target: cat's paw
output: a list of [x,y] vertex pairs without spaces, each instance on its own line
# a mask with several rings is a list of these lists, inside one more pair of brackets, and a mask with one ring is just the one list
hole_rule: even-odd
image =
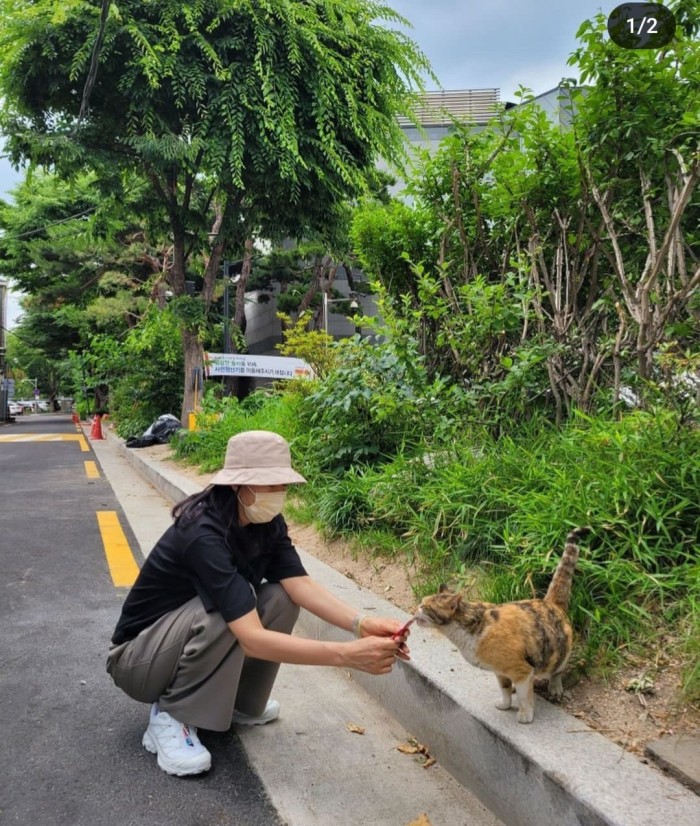
[[562,680],[561,676],[557,674],[552,676],[549,681],[548,690],[548,699],[553,702],[561,702],[564,693]]
[[512,703],[510,698],[507,700],[502,700],[494,705],[498,710],[507,710],[511,708]]
[[529,709],[519,709],[517,715],[517,719],[519,723],[528,724],[532,722],[534,718],[534,707]]

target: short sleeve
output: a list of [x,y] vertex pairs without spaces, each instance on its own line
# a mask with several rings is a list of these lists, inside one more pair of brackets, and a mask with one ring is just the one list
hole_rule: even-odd
[[244,616],[256,607],[255,592],[246,578],[242,576],[234,562],[223,536],[215,531],[200,531],[186,547],[184,554],[184,562],[192,572],[194,586],[207,612],[218,611],[227,623]]
[[270,543],[270,550],[267,568],[265,572],[265,577],[268,582],[276,583],[284,579],[307,575],[298,553],[288,534],[288,528],[282,517],[278,517],[279,521]]

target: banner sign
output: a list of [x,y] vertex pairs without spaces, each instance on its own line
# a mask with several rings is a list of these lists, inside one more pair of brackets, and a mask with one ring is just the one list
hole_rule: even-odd
[[205,372],[207,376],[245,376],[278,380],[304,378],[313,378],[313,371],[309,364],[301,359],[285,357],[239,354],[205,353]]

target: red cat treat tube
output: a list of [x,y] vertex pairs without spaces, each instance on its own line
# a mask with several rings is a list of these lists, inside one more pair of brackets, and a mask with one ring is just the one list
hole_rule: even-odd
[[415,618],[411,618],[396,632],[392,635],[392,639],[397,640],[401,638],[407,631],[411,625],[415,620]]

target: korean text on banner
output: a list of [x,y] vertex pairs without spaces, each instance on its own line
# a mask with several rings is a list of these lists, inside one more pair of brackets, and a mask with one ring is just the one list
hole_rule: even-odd
[[310,365],[301,359],[287,357],[263,356],[240,354],[205,353],[205,370],[207,377],[216,376],[244,376],[279,380],[305,378],[313,378],[313,371]]

